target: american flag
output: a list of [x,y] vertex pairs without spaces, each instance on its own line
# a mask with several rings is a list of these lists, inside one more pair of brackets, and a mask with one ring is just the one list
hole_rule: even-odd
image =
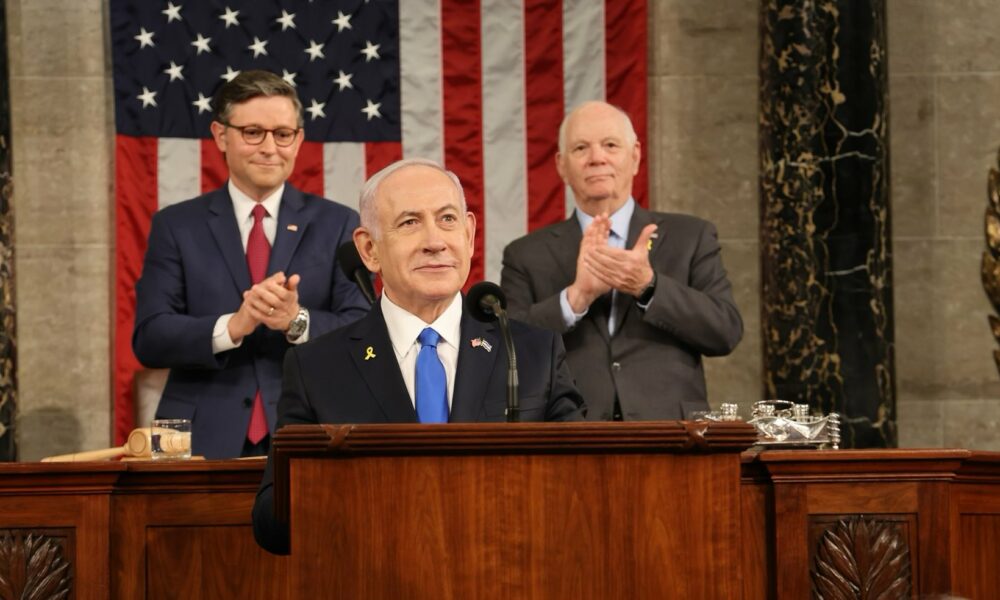
[[[116,247],[114,397],[116,441],[121,444],[134,425],[134,375],[141,368],[131,350],[136,281],[140,273],[152,213],[161,208],[222,186],[227,176],[224,160],[210,139],[211,99],[218,86],[240,70],[261,68],[276,72],[295,85],[305,108],[305,138],[290,183],[301,189],[356,208],[364,178],[401,157],[424,157],[441,161],[462,179],[469,207],[478,217],[475,256],[469,281],[498,278],[503,246],[531,230],[565,218],[572,202],[554,168],[558,126],[566,109],[586,100],[605,99],[630,113],[642,143],[646,138],[646,0],[110,0],[116,119]],[[646,206],[646,172],[643,166],[636,181],[636,198]]]

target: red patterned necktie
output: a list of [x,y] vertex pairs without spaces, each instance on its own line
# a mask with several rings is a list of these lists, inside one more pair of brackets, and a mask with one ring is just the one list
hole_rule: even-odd
[[[263,229],[263,220],[267,213],[264,207],[259,203],[254,206],[252,213],[254,222],[248,238],[246,252],[247,263],[253,284],[260,283],[265,277],[271,248]],[[247,432],[247,438],[253,444],[259,443],[268,433],[268,427],[261,394],[258,388],[254,399],[251,416]]]

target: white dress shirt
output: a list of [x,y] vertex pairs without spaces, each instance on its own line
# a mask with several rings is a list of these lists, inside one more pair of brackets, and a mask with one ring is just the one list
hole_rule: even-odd
[[[240,190],[229,180],[228,185],[228,191],[231,198],[243,248],[245,254],[250,233],[254,224],[253,209],[258,203]],[[277,229],[277,217],[284,188],[283,184],[259,203],[264,206],[266,213],[262,222],[264,234],[270,246],[273,247]],[[228,323],[235,313],[228,313],[219,317],[213,329],[212,345],[213,353],[217,354],[241,346],[242,339],[237,343],[232,340],[228,331]],[[297,344],[303,343],[309,339],[308,326],[306,331],[292,343]]]
[[436,350],[444,369],[447,381],[447,398],[450,412],[452,404],[461,332],[462,302],[462,295],[458,292],[448,308],[432,323],[428,324],[421,319],[397,305],[383,292],[381,299],[381,307],[392,346],[405,384],[415,409],[415,373],[417,356],[420,350],[419,335],[429,325],[441,336]]

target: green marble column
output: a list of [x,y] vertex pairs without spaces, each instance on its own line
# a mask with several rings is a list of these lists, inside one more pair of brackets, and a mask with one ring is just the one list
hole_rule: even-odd
[[12,200],[11,143],[11,118],[9,96],[9,79],[6,28],[6,6],[4,0],[0,0],[0,296],[2,300],[0,307],[0,461],[16,461],[14,428],[16,409],[16,357],[14,271],[14,248]]
[[759,109],[764,396],[809,403],[815,411],[841,413],[843,447],[892,447],[896,445],[889,184],[885,2],[881,0],[762,0]]

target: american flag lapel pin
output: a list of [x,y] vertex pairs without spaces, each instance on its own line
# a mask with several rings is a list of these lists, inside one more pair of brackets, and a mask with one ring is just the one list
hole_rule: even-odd
[[486,340],[481,337],[470,339],[470,343],[473,348],[483,348],[488,352],[492,352],[492,345]]
[[295,224],[288,224],[287,226],[287,230],[293,232],[297,232],[299,227]]

